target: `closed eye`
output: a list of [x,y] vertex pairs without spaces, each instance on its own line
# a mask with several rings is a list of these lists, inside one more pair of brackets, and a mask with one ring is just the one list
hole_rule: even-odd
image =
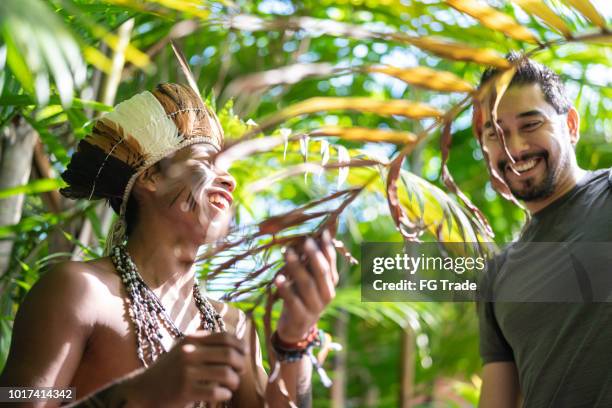
[[521,130],[529,132],[529,131],[533,131],[539,128],[543,123],[543,121],[538,121],[531,121],[526,123],[521,126]]
[[208,168],[209,170],[212,166],[211,158],[209,157],[197,157],[193,159],[199,166],[202,166]]
[[211,156],[209,155],[201,155],[193,158],[195,159],[193,160],[197,160],[203,162],[210,162],[211,160]]
[[[485,135],[486,138],[491,141],[498,141],[499,139],[495,132],[493,130],[489,130]],[[509,130],[506,128],[502,128],[501,130],[505,136],[509,134]]]

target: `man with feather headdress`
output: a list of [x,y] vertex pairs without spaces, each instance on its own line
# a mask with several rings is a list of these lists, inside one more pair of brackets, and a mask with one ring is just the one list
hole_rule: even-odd
[[[0,381],[3,386],[76,388],[76,406],[136,406],[148,407],[227,406],[246,407],[287,405],[289,397],[301,406],[309,406],[312,364],[308,355],[319,334],[316,324],[322,311],[334,296],[337,279],[335,249],[327,232],[318,243],[311,239],[285,254],[285,267],[274,283],[284,304],[272,341],[279,364],[274,375],[278,386],[268,387],[256,336],[244,314],[227,305],[207,298],[201,291],[193,266],[200,246],[222,238],[230,221],[235,181],[227,171],[216,167],[212,157],[222,149],[223,131],[216,116],[191,87],[175,84],[161,84],[152,92],[143,92],[123,102],[97,121],[91,134],[81,141],[62,177],[68,184],[61,192],[69,198],[106,199],[119,216],[109,235],[106,257],[87,262],[64,262],[42,277],[34,286],[17,314],[9,357]],[[57,406],[58,401],[45,401],[35,406]]]

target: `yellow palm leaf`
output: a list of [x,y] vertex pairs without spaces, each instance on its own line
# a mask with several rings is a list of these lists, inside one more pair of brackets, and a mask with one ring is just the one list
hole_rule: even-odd
[[495,51],[487,49],[475,48],[461,43],[451,42],[447,40],[428,36],[420,37],[412,37],[401,34],[392,34],[388,37],[397,41],[407,43],[442,57],[455,60],[474,62],[480,64],[502,68],[508,68],[510,65],[508,61]]
[[456,9],[473,17],[481,22],[485,26],[494,30],[499,31],[511,37],[516,39],[537,44],[538,40],[532,32],[515,21],[512,17],[489,6],[485,3],[475,0],[445,0],[449,5]]
[[465,81],[452,73],[443,71],[439,71],[424,67],[408,68],[400,68],[389,66],[374,66],[365,68],[365,71],[372,73],[382,73],[399,79],[405,82],[413,85],[438,91],[451,92],[471,92],[475,89],[470,83]]
[[535,15],[542,19],[546,24],[555,29],[565,36],[566,38],[570,38],[572,35],[569,28],[561,18],[543,2],[539,0],[512,0],[528,13]]
[[441,118],[444,113],[429,105],[422,103],[403,100],[381,100],[364,97],[313,97],[285,108],[263,119],[256,128],[246,133],[243,137],[249,138],[254,135],[293,117],[317,112],[351,110],[355,111],[372,113],[384,116],[398,115],[414,119],[433,118]]
[[606,28],[606,23],[604,19],[594,6],[593,6],[589,0],[565,0],[565,2],[569,4],[594,24],[602,28]]
[[412,133],[379,129],[375,129],[362,127],[353,127],[347,128],[336,126],[324,126],[310,133],[311,136],[330,136],[339,137],[345,140],[351,141],[368,142],[382,142],[398,144],[409,144],[416,143],[418,139],[416,135]]
[[288,117],[292,117],[305,114],[324,111],[353,110],[378,114],[383,116],[398,115],[416,119],[435,117],[441,117],[443,113],[433,107],[423,103],[403,100],[380,100],[364,97],[314,97],[295,104],[278,113]]

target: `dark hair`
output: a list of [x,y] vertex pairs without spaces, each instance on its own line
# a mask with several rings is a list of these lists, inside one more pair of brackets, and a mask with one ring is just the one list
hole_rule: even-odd
[[[572,105],[571,101],[567,98],[565,87],[560,77],[549,68],[526,57],[523,54],[513,51],[506,55],[506,59],[510,62],[516,65],[517,70],[509,86],[515,86],[526,85],[535,83],[539,84],[546,101],[552,106],[558,114],[564,114],[568,112]],[[480,82],[479,88],[492,77],[501,71],[496,68],[489,68],[483,72]]]

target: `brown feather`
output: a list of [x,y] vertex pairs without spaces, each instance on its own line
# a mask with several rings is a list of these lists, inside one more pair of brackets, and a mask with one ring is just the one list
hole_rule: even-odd
[[183,72],[187,80],[189,85],[199,98],[202,100],[202,98],[197,85],[197,81],[195,79],[186,59],[182,51],[178,45],[173,41],[171,41],[171,45],[176,57]]
[[102,118],[96,122],[91,135],[87,136],[86,140],[91,144],[96,146],[127,164],[134,169],[138,169],[143,164],[146,159],[144,155],[144,151],[136,139],[126,133],[124,129],[118,124],[106,118]]
[[168,114],[172,114],[171,118],[176,125],[180,133],[186,139],[202,136],[209,136],[213,137],[218,145],[222,146],[224,137],[222,128],[216,115],[206,106],[198,95],[189,87],[184,85],[168,83],[164,83],[157,86],[153,93]]

